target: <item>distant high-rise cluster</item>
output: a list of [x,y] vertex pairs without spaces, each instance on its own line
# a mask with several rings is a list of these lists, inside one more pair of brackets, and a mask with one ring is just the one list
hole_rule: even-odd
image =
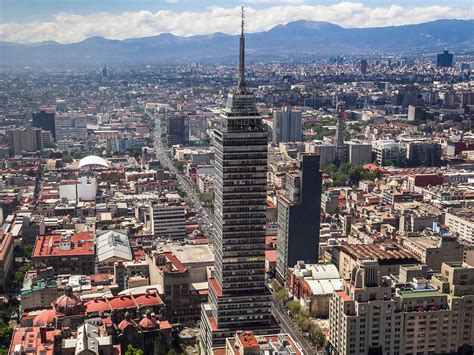
[[274,144],[278,144],[281,142],[298,142],[302,141],[302,115],[301,110],[296,109],[289,106],[285,106],[280,109],[274,109],[273,116],[273,135],[272,140]]
[[166,116],[166,132],[167,142],[168,146],[171,146],[179,144],[184,144],[188,143],[189,139],[189,117],[185,115],[171,114]]
[[437,67],[445,68],[452,67],[453,63],[454,55],[447,50],[444,50],[444,52],[440,54],[437,55],[437,63],[436,61]]
[[32,116],[33,127],[41,128],[43,131],[47,131],[51,132],[53,139],[56,140],[56,133],[55,116],[55,112],[42,109],[42,110],[33,113]]
[[367,59],[364,59],[360,60],[360,72],[363,74],[367,74],[367,68],[368,64]]

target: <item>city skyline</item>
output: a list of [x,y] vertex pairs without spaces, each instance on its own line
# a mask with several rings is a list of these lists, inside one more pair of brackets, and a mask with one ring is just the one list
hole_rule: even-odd
[[2,17],[0,25],[0,40],[21,43],[33,43],[52,40],[62,43],[72,43],[96,36],[112,39],[122,39],[152,36],[164,33],[170,33],[181,36],[202,35],[219,32],[236,35],[239,18],[239,5],[245,5],[248,24],[246,29],[249,33],[268,30],[277,25],[299,20],[320,21],[333,23],[347,28],[378,27],[421,23],[441,19],[474,19],[474,9],[470,1],[459,1],[455,5],[443,0],[432,2],[428,5],[420,1],[413,2],[399,1],[392,2],[382,1],[369,1],[355,2],[287,0],[272,2],[264,0],[249,0],[238,3],[234,1],[227,2],[225,7],[220,2],[204,1],[193,2],[187,1],[163,1],[153,4],[147,1],[138,1],[131,4],[120,1],[112,5],[108,0],[94,5],[90,2],[58,2],[51,0],[42,2],[40,6],[29,1],[12,2],[6,1],[2,3]]
[[[474,31],[471,2],[363,0],[359,3],[336,0],[246,0],[238,1],[146,0],[4,0],[0,6],[0,291],[0,354],[208,355],[417,354],[474,354]],[[34,41],[46,39],[81,41],[70,45],[48,41],[36,44],[1,42],[6,37]],[[404,22],[419,24],[383,27]],[[161,31],[176,33],[154,36]]]

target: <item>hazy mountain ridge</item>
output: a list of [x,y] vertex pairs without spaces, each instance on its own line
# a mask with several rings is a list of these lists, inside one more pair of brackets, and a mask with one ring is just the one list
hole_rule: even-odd
[[[295,57],[308,55],[321,56],[340,54],[389,53],[401,54],[414,53],[432,53],[447,48],[454,51],[474,50],[474,20],[439,20],[422,24],[371,28],[346,28],[326,22],[298,21],[277,26],[267,31],[247,34],[247,46],[250,57]],[[88,64],[147,63],[164,60],[216,60],[237,57],[237,36],[218,33],[185,37],[176,36],[168,32],[157,36],[120,40],[111,40],[100,37],[92,37],[77,43],[65,44],[49,41],[33,44],[23,44],[0,42],[0,65]]]

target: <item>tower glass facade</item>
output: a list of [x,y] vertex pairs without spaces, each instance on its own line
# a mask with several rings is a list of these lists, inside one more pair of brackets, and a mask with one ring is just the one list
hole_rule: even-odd
[[298,170],[286,174],[285,195],[278,196],[278,218],[276,276],[282,283],[286,278],[287,269],[294,266],[300,260],[312,264],[318,262],[320,231],[320,219],[322,184],[322,175],[320,171],[320,158],[318,154],[300,154]]
[[225,338],[234,335],[236,330],[253,330],[255,334],[273,332],[278,330],[271,313],[271,296],[265,285],[265,244],[267,165],[267,133],[256,107],[255,97],[246,87],[244,77],[244,38],[242,33],[240,40],[240,62],[238,84],[228,96],[227,104],[220,117],[220,126],[214,132],[215,162],[215,234],[213,239],[215,258],[215,274],[209,281],[209,303],[203,306],[203,312],[201,322],[201,339],[202,353],[207,354],[212,347],[224,345]]

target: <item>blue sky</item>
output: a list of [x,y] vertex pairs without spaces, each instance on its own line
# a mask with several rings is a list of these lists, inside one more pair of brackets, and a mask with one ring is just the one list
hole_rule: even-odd
[[474,18],[474,0],[391,0],[361,0],[357,1],[329,0],[240,0],[212,1],[190,0],[0,0],[0,40],[19,42],[36,42],[46,40],[54,40],[65,43],[78,41],[95,35],[110,38],[120,39],[154,35],[165,32],[169,32],[180,35],[206,34],[215,32],[236,33],[238,29],[238,7],[244,5],[247,10],[249,32],[266,30],[276,25],[302,19],[332,22],[345,27],[372,27],[426,22],[441,18]]

